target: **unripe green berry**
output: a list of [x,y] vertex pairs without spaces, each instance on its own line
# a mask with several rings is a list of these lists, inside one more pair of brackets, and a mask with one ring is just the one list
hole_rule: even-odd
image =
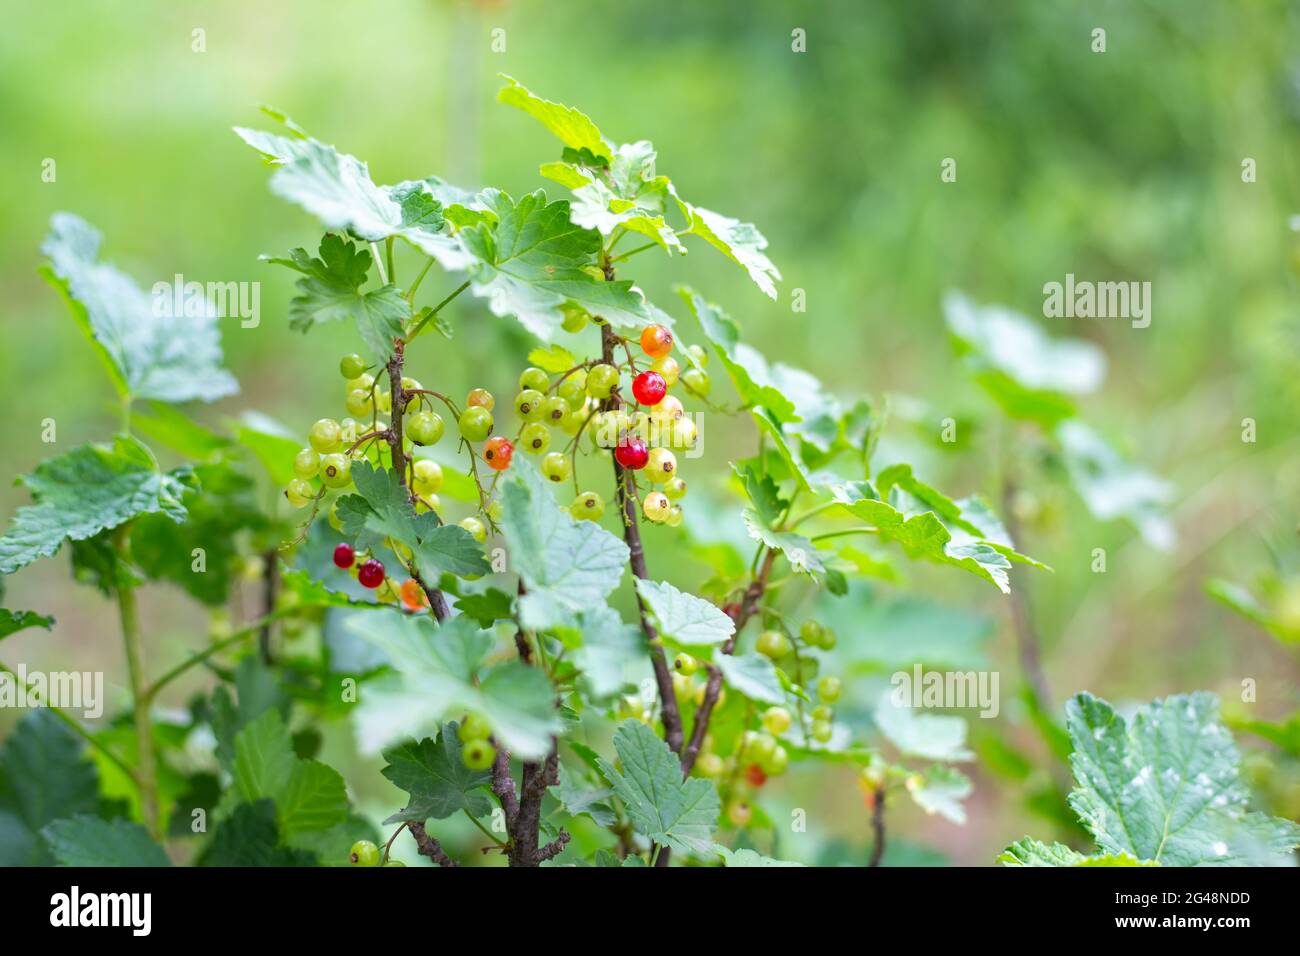
[[550,431],[541,421],[529,423],[521,430],[518,445],[530,454],[544,454],[549,447],[551,439]]
[[530,367],[524,370],[519,379],[519,387],[523,390],[535,390],[544,393],[549,387],[549,376],[542,368]]
[[320,463],[320,475],[322,483],[329,488],[342,488],[351,482],[349,459],[344,455],[335,453],[322,456]]
[[541,469],[543,475],[552,482],[562,482],[568,478],[571,472],[571,462],[569,457],[560,452],[551,452],[546,455],[542,462]]
[[495,759],[496,753],[495,748],[484,739],[472,739],[464,744],[462,751],[462,763],[471,770],[485,770],[491,767]]
[[817,689],[818,697],[826,703],[833,704],[840,698],[842,687],[839,678],[832,675],[825,675],[818,680]]
[[344,378],[350,380],[358,378],[366,371],[367,365],[366,361],[359,355],[355,353],[343,356],[339,364],[339,370]]
[[473,442],[483,441],[491,434],[494,424],[491,412],[480,406],[471,406],[462,412],[458,421],[458,426],[463,437],[467,440]]
[[295,476],[300,479],[307,480],[313,478],[318,474],[320,462],[320,454],[314,449],[309,447],[299,451],[294,458],[293,469]]
[[472,740],[485,740],[490,736],[491,730],[486,720],[477,713],[468,713],[458,731],[458,737],[463,743]]
[[770,629],[762,632],[758,637],[756,648],[759,653],[773,660],[779,659],[790,653],[791,645],[789,639],[784,632]]
[[350,865],[364,867],[373,867],[379,865],[381,856],[379,848],[373,842],[366,840],[359,840],[352,845],[349,855]]
[[789,729],[792,723],[792,717],[790,713],[785,707],[775,706],[767,709],[763,714],[761,720],[765,730],[774,736],[779,736]]
[[333,452],[339,449],[341,441],[341,429],[338,422],[332,419],[320,419],[312,426],[309,432],[309,443],[313,449],[322,454]]

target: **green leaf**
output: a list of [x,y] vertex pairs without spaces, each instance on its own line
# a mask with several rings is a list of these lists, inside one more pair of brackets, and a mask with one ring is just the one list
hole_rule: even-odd
[[1105,853],[1127,853],[1141,860],[1154,860],[1167,865],[1277,865],[1290,859],[1292,849],[1300,843],[1300,824],[1246,810],[1250,796],[1240,774],[1240,755],[1230,734],[1219,719],[1218,700],[1211,694],[1203,692],[1160,699],[1142,707],[1127,724],[1108,703],[1084,692],[1067,703],[1067,726],[1074,749],[1070,759],[1077,785],[1070,795],[1070,804]]
[[199,865],[217,867],[269,867],[314,866],[317,861],[314,854],[282,845],[276,817],[276,807],[270,799],[262,799],[254,803],[237,805],[229,817],[220,822],[214,832],[212,841],[198,859]]
[[237,380],[221,367],[222,355],[215,306],[207,301],[185,303],[180,315],[169,315],[174,309],[172,290],[155,288],[152,296],[140,289],[131,278],[109,264],[97,261],[102,234],[78,216],[59,212],[51,218],[51,231],[41,248],[51,262],[40,270],[49,283],[62,294],[73,316],[102,359],[120,396],[180,403],[193,400],[212,401],[238,392]]
[[595,263],[602,244],[598,233],[572,224],[568,201],[548,202],[544,190],[522,196],[518,202],[504,192],[487,191],[482,195],[497,219],[465,228],[458,236],[476,260],[468,269],[472,293],[488,300],[489,309],[497,316],[515,316],[526,329],[543,340],[550,340],[562,327],[566,306],[576,305],[605,320],[615,328],[638,328],[650,322],[650,314],[629,280],[607,282],[584,271]]
[[751,538],[760,542],[768,548],[782,553],[796,572],[815,574],[823,574],[827,570],[823,559],[830,557],[829,553],[820,552],[808,538],[796,533],[785,531],[776,531],[768,527],[760,515],[752,509],[747,508],[742,511],[742,520]]
[[45,845],[37,836],[48,823],[74,815],[96,813],[99,801],[99,777],[94,765],[83,756],[83,743],[51,711],[33,710],[21,720],[0,751],[0,866],[48,865],[50,861]]
[[230,439],[198,423],[174,407],[158,401],[150,401],[147,415],[138,404],[132,411],[131,423],[134,430],[141,433],[158,444],[178,453],[185,458],[200,461],[207,461],[229,448],[232,443]]
[[[445,202],[456,192],[435,177],[383,187],[375,185],[364,162],[296,131],[292,138],[243,128],[235,128],[236,134],[278,168],[270,180],[272,192],[308,211],[328,228],[372,242],[398,236],[436,259],[445,270],[465,269],[473,261],[457,238],[443,231],[453,211]],[[469,210],[460,209],[457,218]]]
[[960,293],[950,293],[944,300],[945,317],[954,342],[975,379],[1011,418],[1036,421],[1048,427],[1076,414],[1070,396],[1092,393],[1101,383],[1105,374],[1105,360],[1102,351],[1087,341],[1049,338],[1039,326],[1020,314],[999,306],[980,307]]
[[616,820],[616,815],[610,805],[609,798],[614,794],[611,787],[592,787],[576,776],[572,770],[562,764],[558,770],[559,783],[549,788],[549,792],[559,801],[565,812],[572,816],[587,815],[600,826],[612,826]]
[[[131,556],[137,567],[152,579],[169,581],[180,586],[197,599],[211,606],[221,605],[228,599],[241,554],[239,537],[244,534],[266,530],[270,525],[260,509],[254,480],[227,462],[197,465],[194,472],[202,491],[188,493],[183,501],[189,513],[181,525],[162,514],[143,515],[136,519],[131,532]],[[194,552],[202,548],[204,561],[203,570],[195,571]]]
[[970,780],[957,769],[941,765],[930,765],[913,783],[913,777],[908,779],[907,789],[914,802],[929,815],[937,814],[956,824],[965,824],[966,812],[962,802],[973,790]]
[[289,259],[272,258],[267,261],[294,269],[304,275],[297,283],[299,294],[290,302],[290,327],[305,332],[317,323],[340,320],[353,320],[371,359],[378,364],[384,364],[392,352],[395,338],[402,336],[405,321],[411,317],[410,305],[397,288],[391,284],[363,293],[360,288],[366,283],[372,259],[369,251],[336,234],[330,233],[322,238],[319,248],[319,258],[314,258],[301,248],[291,250]]
[[535,117],[565,145],[564,162],[543,165],[542,173],[576,191],[573,221],[608,235],[619,226],[647,235],[666,249],[684,252],[677,233],[666,223],[662,214],[667,201],[674,202],[688,227],[679,234],[699,236],[739,264],[769,297],[776,299],[775,282],[781,275],[763,251],[768,243],[755,226],[694,205],[681,198],[669,179],[655,174],[656,153],[647,140],[614,147],[587,116],[576,109],[538,97],[509,76],[501,75],[511,84],[500,91],[498,99]]
[[9,529],[0,540],[0,573],[10,574],[39,558],[55,554],[65,540],[80,541],[117,526],[140,514],[161,513],[177,523],[187,515],[181,499],[186,488],[194,485],[188,468],[162,473],[150,450],[133,438],[119,435],[111,446],[88,443],[40,464],[33,473],[20,479],[31,491],[37,504],[19,509]]
[[[857,481],[831,487],[834,498],[843,504],[846,510],[874,529],[882,539],[898,542],[910,557],[959,567],[987,580],[1004,593],[1010,593],[1009,574],[1011,560],[1003,552],[1007,546],[990,541],[975,538],[960,529],[958,538],[932,510],[908,513],[891,503],[881,500],[877,491],[866,481]],[[897,500],[906,508],[908,502]]]
[[440,525],[437,515],[431,511],[416,516],[408,494],[393,471],[373,467],[369,462],[357,462],[352,468],[351,474],[357,494],[340,498],[337,503],[337,511],[344,535],[357,544],[374,546],[387,536],[411,550],[416,568],[425,582],[436,582],[444,572],[459,576],[490,574],[491,569],[480,547],[467,530],[455,525]]
[[297,452],[306,446],[306,442],[296,436],[285,426],[269,416],[253,411],[245,411],[232,426],[237,442],[250,451],[266,470],[275,485],[282,487],[295,477],[293,469],[293,459]]
[[498,101],[522,110],[539,121],[566,146],[576,151],[584,150],[597,161],[602,160],[608,165],[612,149],[593,121],[579,110],[538,97],[512,77],[500,74],[509,84],[498,92]]
[[1174,545],[1176,535],[1167,515],[1167,506],[1173,495],[1173,486],[1148,472],[1126,461],[1092,429],[1078,420],[1061,422],[1055,431],[1072,484],[1092,514],[1102,520],[1124,519],[1131,523],[1151,546],[1166,551]]
[[818,484],[801,457],[797,455],[780,423],[775,420],[767,409],[761,406],[757,406],[751,409],[751,415],[755,423],[768,439],[770,439],[777,454],[786,467],[791,477],[797,482],[800,491],[812,491]]
[[723,859],[724,867],[800,867],[804,864],[780,860],[765,856],[750,848],[744,848],[733,850],[720,844],[714,844],[714,850]]
[[73,867],[166,867],[172,865],[163,848],[153,841],[141,825],[120,819],[105,820],[92,816],[83,814],[52,822],[42,832],[58,865]]
[[[929,510],[934,511],[952,534],[955,545],[981,544],[991,546],[1013,563],[1021,563],[1043,570],[1051,570],[1047,566],[1018,552],[1001,522],[984,499],[974,496],[956,501],[915,477],[911,465],[900,463],[884,468],[875,479],[880,495],[890,495],[890,500],[908,514]],[[900,489],[907,496],[890,494],[894,488]]]
[[645,659],[647,648],[641,629],[623,621],[616,611],[604,604],[578,613],[570,625],[556,631],[567,646],[573,645],[572,659],[581,674],[592,699],[604,700],[620,692],[630,682],[626,676],[628,665]]
[[749,653],[734,656],[722,654],[715,656],[715,663],[721,671],[725,682],[745,696],[753,700],[770,704],[785,704],[786,697],[774,666],[770,659],[758,653]]
[[965,747],[966,721],[960,717],[927,713],[894,702],[893,691],[885,691],[877,702],[873,715],[877,728],[902,755],[937,761],[970,761],[974,755]]
[[998,863],[1009,866],[1083,867],[1108,866],[1160,866],[1158,862],[1137,860],[1129,854],[1099,854],[1087,856],[1059,843],[1045,844],[1039,841],[1027,838],[1009,845],[997,859]]
[[514,613],[514,597],[495,588],[488,588],[480,593],[469,593],[455,599],[455,606],[459,612],[472,618],[482,627],[487,628],[499,620],[510,620]]
[[620,724],[613,741],[622,767],[621,771],[606,761],[601,760],[601,768],[621,801],[636,831],[657,843],[685,852],[709,853],[713,848],[712,836],[720,809],[720,801],[714,784],[708,780],[694,777],[683,780],[680,759],[649,728],[634,719]]
[[264,797],[273,798],[287,789],[297,758],[293,751],[290,735],[278,711],[270,708],[242,729],[235,739],[234,785],[236,794],[245,802],[253,802]]
[[49,630],[55,622],[53,617],[36,613],[32,611],[14,611],[4,608],[0,608],[0,639],[22,630],[33,627],[42,627]]
[[708,302],[700,295],[688,287],[679,287],[678,291],[699,323],[706,338],[717,352],[742,402],[747,405],[759,405],[768,408],[781,422],[798,419],[794,406],[774,381],[773,371],[762,354],[740,341],[739,325],[719,307]]
[[740,465],[733,463],[733,471],[740,478],[755,513],[763,523],[769,526],[775,524],[788,506],[788,502],[780,496],[777,484],[769,475],[762,473],[752,464]]
[[781,273],[764,252],[769,243],[754,225],[687,203],[678,197],[678,202],[689,223],[689,228],[685,234],[699,236],[743,268],[755,284],[771,299],[777,299],[775,280],[781,280]]
[[298,832],[325,830],[347,818],[348,805],[344,782],[337,772],[318,761],[301,759],[295,754],[291,737],[278,710],[269,709],[242,729],[235,740],[234,784],[236,796],[244,803],[253,803],[266,797],[275,803],[279,832],[286,837]]
[[484,789],[491,782],[488,771],[473,770],[466,767],[461,758],[462,745],[457,735],[458,725],[454,722],[442,725],[436,739],[427,737],[417,743],[410,741],[383,752],[387,765],[381,770],[385,777],[410,797],[406,807],[383,822],[388,824],[406,821],[422,822],[430,818],[444,819],[464,809],[476,818],[487,815],[494,805]]
[[547,347],[533,348],[528,355],[528,360],[531,365],[539,367],[551,374],[558,374],[566,372],[580,364],[576,358],[570,351],[559,345],[552,345]]
[[635,583],[638,593],[655,620],[661,636],[670,638],[681,644],[691,646],[721,646],[735,631],[734,621],[712,602],[681,591],[667,582],[655,582],[638,578]]
[[444,719],[471,711],[483,716],[500,742],[521,759],[538,759],[550,751],[551,737],[565,728],[555,705],[555,691],[542,671],[513,660],[490,667],[483,664],[494,643],[493,632],[480,630],[468,616],[457,616],[438,625],[429,617],[375,612],[357,630],[362,637],[385,652],[396,673],[367,683],[355,716],[361,748],[369,753],[416,736],[438,734]]
[[544,480],[531,463],[517,459],[501,484],[502,516],[499,523],[508,546],[512,569],[519,574],[527,590],[519,601],[519,614],[524,627],[542,629],[565,625],[575,614],[604,604],[609,593],[619,584],[628,560],[627,545],[594,522],[576,520],[555,502]]

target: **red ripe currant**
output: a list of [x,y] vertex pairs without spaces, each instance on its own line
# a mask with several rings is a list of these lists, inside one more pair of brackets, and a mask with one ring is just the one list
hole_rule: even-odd
[[373,558],[366,561],[359,569],[358,579],[361,584],[368,588],[378,588],[383,582],[385,578],[384,565],[378,560]]
[[342,569],[346,569],[352,567],[355,559],[355,553],[353,547],[346,543],[340,543],[335,548],[333,554],[333,561],[336,566]]
[[636,436],[628,435],[623,437],[615,450],[615,458],[622,467],[636,470],[644,467],[648,460],[648,449],[645,441]]
[[746,777],[749,783],[756,787],[761,787],[767,780],[767,775],[759,765],[755,764],[749,766],[746,770]]
[[633,395],[638,403],[648,406],[654,406],[663,400],[667,390],[665,378],[657,372],[652,370],[647,370],[636,376],[632,384]]
[[739,618],[741,611],[741,604],[737,602],[732,602],[724,605],[721,610],[735,621]]
[[495,470],[500,471],[509,467],[513,454],[513,445],[509,440],[501,436],[497,436],[488,440],[484,447],[482,455],[485,462]]
[[658,358],[667,354],[671,351],[673,343],[673,336],[670,330],[661,325],[653,324],[643,329],[640,336],[640,343],[644,352],[652,358]]

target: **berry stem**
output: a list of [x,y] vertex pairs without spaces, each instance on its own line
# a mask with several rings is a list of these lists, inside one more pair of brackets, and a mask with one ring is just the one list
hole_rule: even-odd
[[[703,699],[697,711],[690,740],[682,756],[683,776],[688,776],[697,758],[708,730],[709,721],[721,690],[722,672],[711,663],[708,667],[709,674]],[[734,650],[738,636],[749,619],[753,616],[764,593],[778,552],[774,550],[768,550],[758,573],[747,587],[735,618],[735,629],[721,649],[723,654],[731,654]]]
[[438,840],[428,835],[423,822],[409,822],[406,827],[411,833],[417,844],[419,854],[426,856],[442,867],[460,867],[460,863],[448,856],[441,846]]
[[873,792],[874,800],[872,811],[872,824],[874,836],[874,843],[869,865],[871,867],[877,867],[881,865],[886,845],[886,838],[884,812],[885,808],[885,792],[883,788],[878,788]]
[[[666,741],[674,753],[681,754],[684,738],[682,724],[669,666],[654,626],[650,623],[644,603],[638,591],[637,602],[641,626],[650,646],[650,654],[661,702],[661,717],[664,725]],[[637,500],[631,488],[631,474],[614,458],[616,497],[623,517],[624,535],[630,554],[629,561],[633,575],[641,579],[649,579],[639,527]],[[617,338],[609,324],[605,322],[602,326],[602,344],[604,361],[611,363]],[[606,409],[614,408],[616,387],[604,404]],[[607,277],[612,279],[613,269],[606,264]]]
[[[409,492],[407,472],[411,460],[404,450],[403,427],[403,416],[409,397],[402,384],[405,342],[396,338],[393,353],[387,363],[392,403],[390,421],[386,436],[390,449],[392,466],[401,487]],[[412,564],[408,569],[412,577],[426,594],[433,614],[440,623],[449,617],[449,607],[441,590],[424,581]]]
[[406,341],[412,341],[430,320],[438,315],[441,310],[469,287],[470,283],[467,279],[465,282],[441,301],[420,320],[405,336]]
[[[62,721],[72,731],[101,753],[112,763],[119,768],[134,785],[139,789],[139,782],[135,771],[123,758],[85,729],[79,721],[60,708],[46,703],[44,708]],[[0,663],[0,673],[8,674],[13,681],[19,681],[19,675],[3,663]],[[35,683],[28,683],[28,693],[34,695],[37,691]]]
[[[134,586],[118,581],[117,594],[124,649],[132,695],[134,723],[137,739],[137,763],[136,778],[139,785],[142,814],[147,831],[155,839],[161,838],[156,763],[151,721],[149,716],[151,696],[145,682],[141,639]],[[124,525],[116,537],[116,549],[121,562],[129,562],[127,539],[128,525]]]

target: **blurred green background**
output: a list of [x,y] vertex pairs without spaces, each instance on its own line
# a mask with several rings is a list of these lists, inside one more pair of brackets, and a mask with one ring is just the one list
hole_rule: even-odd
[[[59,449],[110,435],[117,420],[110,387],[58,298],[36,274],[50,213],[74,210],[106,232],[104,254],[146,286],[182,271],[188,280],[262,281],[260,328],[227,323],[223,341],[243,394],[193,413],[211,424],[255,407],[302,431],[319,416],[343,414],[334,363],[353,346],[345,326],[291,334],[284,317],[292,276],[256,260],[320,238],[308,216],[269,194],[266,170],[229,127],[266,124],[255,107],[271,102],[323,140],[367,160],[377,183],[437,174],[461,186],[560,191],[535,172],[558,148],[538,124],[494,101],[500,71],[588,113],[613,140],[652,139],[661,168],[691,201],[759,225],[784,276],[779,302],[766,300],[737,268],[701,245],[680,263],[646,252],[628,270],[652,299],[684,319],[670,283],[686,280],[729,309],[760,351],[813,372],[838,394],[921,398],[919,422],[892,424],[885,447],[953,494],[998,493],[992,407],[962,375],[949,345],[939,302],[949,288],[1041,317],[1043,284],[1066,276],[1153,283],[1154,322],[1142,331],[1118,320],[1041,320],[1050,332],[1094,340],[1110,359],[1106,386],[1083,402],[1084,416],[1132,458],[1174,482],[1178,543],[1170,553],[1153,552],[1126,524],[1096,522],[1067,491],[1050,488],[1021,548],[1058,569],[1030,583],[1055,702],[1083,687],[1120,702],[1205,687],[1233,700],[1244,677],[1260,682],[1250,716],[1276,718],[1296,706],[1295,654],[1204,596],[1211,575],[1247,582],[1295,537],[1300,485],[1300,332],[1296,282],[1300,99],[1299,20],[1295,4],[1180,2],[1057,4],[686,2],[592,4],[385,0],[364,4],[72,0],[9,6],[0,38],[0,275],[4,291],[0,377],[15,387],[15,406],[0,421],[8,475],[27,471],[51,450],[39,440],[42,419],[57,419]],[[39,667],[105,668],[119,693],[124,679],[110,606],[92,590],[69,585],[63,555],[11,579],[7,605],[51,612],[60,620],[53,633],[29,632],[6,641],[4,659]],[[478,384],[506,393],[530,345],[514,323],[495,320],[466,296],[448,310],[457,339],[426,338],[411,366],[425,383],[454,394]],[[991,775],[980,764],[965,828],[899,808],[897,831],[959,863],[986,864],[1007,841],[1044,828],[1023,805],[1030,782]],[[1006,599],[952,569],[909,568],[907,587],[989,616],[1006,701],[1018,682]],[[853,783],[813,786],[814,775],[791,778],[786,803],[808,806],[819,834],[844,837],[843,858],[861,861],[869,824]],[[179,595],[155,586],[142,596],[153,660],[171,662],[204,639],[205,615]],[[688,479],[716,473],[753,443],[748,427],[707,431],[704,461],[686,462]],[[1044,767],[1044,750],[1011,701],[989,733],[1017,742]],[[363,799],[389,800],[384,781],[342,768]],[[670,537],[650,541],[651,573],[669,566]],[[433,274],[420,295],[435,302],[456,283]],[[955,446],[936,441],[943,417],[964,423]],[[28,499],[22,488],[0,490],[5,515]],[[792,856],[834,858],[839,849],[787,847]],[[1108,549],[1108,573],[1089,572],[1094,547]],[[940,162],[957,159],[957,182],[940,182]],[[807,53],[791,52],[792,29],[807,31]],[[1257,443],[1239,440],[1245,417],[1257,421]],[[1093,28],[1107,30],[1107,52],[1091,52]],[[806,290],[807,312],[790,310],[793,288]],[[1281,808],[1299,803],[1294,784],[1282,784]],[[1241,181],[1244,158],[1256,161],[1257,182]],[[56,182],[41,181],[45,159],[57,162]],[[504,30],[505,52],[491,51],[494,29]],[[329,757],[347,765],[345,737]]]

